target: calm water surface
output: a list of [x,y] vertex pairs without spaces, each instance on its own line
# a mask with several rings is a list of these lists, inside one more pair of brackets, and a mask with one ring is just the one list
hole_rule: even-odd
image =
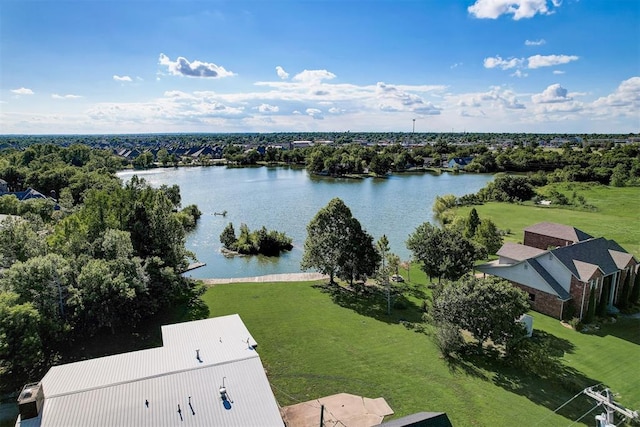
[[[183,206],[196,203],[203,214],[196,229],[188,235],[186,247],[196,254],[198,261],[205,262],[206,266],[187,273],[196,278],[211,278],[244,277],[270,274],[299,272],[307,225],[314,215],[334,197],[341,198],[366,230],[377,241],[384,233],[388,237],[392,251],[405,261],[411,255],[404,245],[407,238],[422,222],[433,221],[432,208],[436,196],[447,194],[462,195],[476,192],[492,179],[492,175],[414,174],[395,175],[385,179],[338,179],[310,176],[305,170],[279,167],[234,168],[218,167],[190,167],[173,169],[156,169],[151,171],[121,172],[117,175],[126,181],[136,174],[156,188],[163,184],[180,186]],[[294,249],[277,257],[224,257],[221,252],[220,233],[229,222],[233,223],[237,234],[241,223],[246,223],[252,231],[263,226],[284,232],[293,239]],[[227,217],[213,215],[226,210]]]

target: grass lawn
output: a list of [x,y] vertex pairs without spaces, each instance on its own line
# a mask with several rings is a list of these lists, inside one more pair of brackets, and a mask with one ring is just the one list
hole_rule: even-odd
[[[416,321],[419,317],[418,304],[424,296],[425,276],[412,269],[410,281],[423,283],[410,292],[407,310],[395,310],[387,317],[384,298],[333,294],[308,282],[297,283],[243,284],[219,285],[209,289],[203,297],[213,317],[238,312],[259,344],[258,349],[279,403],[283,406],[336,393],[345,392],[373,398],[383,396],[399,417],[420,411],[446,411],[455,426],[531,425],[568,426],[593,406],[585,397],[579,397],[556,414],[552,412],[586,386],[604,383],[620,394],[618,400],[635,409],[640,409],[640,372],[638,368],[640,319],[612,325],[595,335],[581,334],[563,327],[556,320],[534,313],[536,333],[553,344],[565,382],[554,382],[481,358],[460,360],[451,364],[442,358],[431,337],[403,326],[398,320]],[[593,414],[582,419],[583,425],[593,425]]]
[[[587,203],[596,207],[596,211],[580,210],[572,208],[535,206],[531,204],[516,204],[492,202],[483,205],[475,206],[480,218],[489,218],[496,223],[497,227],[503,230],[509,229],[512,233],[506,237],[507,241],[522,242],[523,236],[523,229],[538,222],[546,221],[559,223],[574,226],[596,237],[603,237],[614,240],[632,254],[640,257],[640,187],[629,187],[619,188],[594,184],[578,183],[553,184],[555,189],[564,194],[571,200],[573,192],[584,197]],[[455,210],[458,215],[467,216],[472,207],[465,207]],[[539,189],[544,193],[550,186]]]

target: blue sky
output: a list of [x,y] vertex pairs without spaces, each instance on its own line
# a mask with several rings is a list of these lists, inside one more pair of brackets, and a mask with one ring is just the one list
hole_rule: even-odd
[[58,1],[3,0],[0,4],[0,134],[190,132],[411,131],[414,119],[417,132],[459,132],[640,133],[640,0],[384,0],[214,1],[90,0]]

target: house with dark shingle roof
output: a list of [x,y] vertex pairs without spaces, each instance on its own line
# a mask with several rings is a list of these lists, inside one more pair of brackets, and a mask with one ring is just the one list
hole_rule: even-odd
[[595,300],[598,305],[604,297],[609,311],[615,311],[615,305],[626,296],[622,295],[625,281],[632,284],[638,272],[638,261],[630,254],[614,241],[603,238],[595,238],[573,227],[551,223],[540,223],[525,229],[525,244],[505,243],[497,253],[499,259],[476,267],[480,272],[503,278],[528,293],[533,309],[542,313],[561,319],[569,315],[582,319],[586,314],[591,293],[595,292]]

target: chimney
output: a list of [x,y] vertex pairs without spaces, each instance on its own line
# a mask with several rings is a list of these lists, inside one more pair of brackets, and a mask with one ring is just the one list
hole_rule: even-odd
[[42,387],[40,383],[32,383],[24,386],[18,397],[18,404],[20,416],[22,421],[28,419],[34,418],[38,416],[42,409],[44,399],[44,395]]

